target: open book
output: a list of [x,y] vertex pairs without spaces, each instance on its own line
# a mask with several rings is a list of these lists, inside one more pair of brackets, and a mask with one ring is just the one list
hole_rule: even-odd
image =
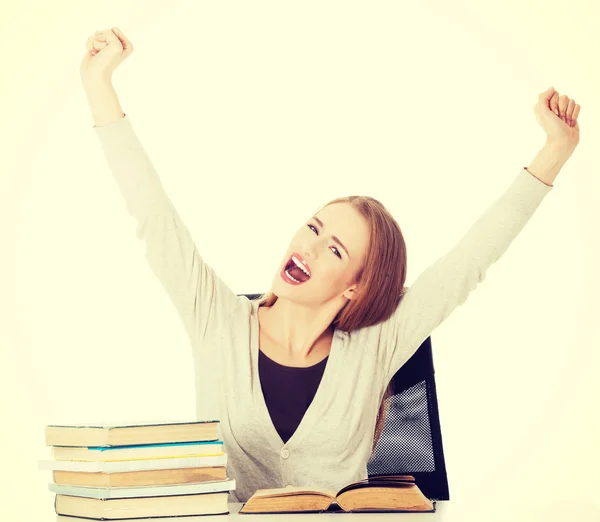
[[435,500],[428,499],[416,485],[414,476],[408,475],[388,475],[369,478],[349,485],[336,492],[318,488],[296,487],[257,490],[240,509],[239,514],[314,512],[331,511],[362,512],[435,512]]

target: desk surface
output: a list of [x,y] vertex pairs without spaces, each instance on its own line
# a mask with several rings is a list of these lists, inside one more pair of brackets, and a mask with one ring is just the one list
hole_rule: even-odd
[[[437,501],[435,513],[324,513],[296,514],[239,514],[242,503],[229,503],[230,514],[226,515],[213,515],[197,517],[173,517],[150,519],[138,519],[144,522],[227,522],[231,520],[238,522],[291,522],[328,521],[343,522],[353,520],[364,522],[369,522],[373,521],[380,522],[395,520],[403,522],[450,522],[452,514],[452,504],[448,501]],[[60,518],[55,513],[55,520],[62,521],[68,517]],[[78,518],[73,518],[72,520],[85,520]],[[131,522],[136,519],[130,519],[126,522]]]
[[[202,518],[207,521],[219,520],[236,520],[236,522],[267,522],[282,521],[289,522],[328,521],[343,522],[347,520],[359,520],[363,522],[370,522],[372,521],[383,522],[387,520],[392,520],[411,522],[444,522],[444,513],[451,511],[449,501],[438,501],[436,504],[436,513],[339,513],[281,514],[274,515],[272,514],[267,515],[255,514],[239,514],[238,512],[242,505],[241,503],[229,504],[230,514],[226,516],[207,516]],[[447,516],[446,520],[450,520]]]

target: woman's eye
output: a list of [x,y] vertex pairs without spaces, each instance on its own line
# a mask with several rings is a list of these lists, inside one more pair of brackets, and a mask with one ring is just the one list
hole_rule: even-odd
[[[333,252],[334,251],[335,251],[334,254],[341,259],[342,259],[342,257],[339,251],[336,247],[331,247]],[[314,225],[310,224],[306,225],[318,235],[318,231]]]

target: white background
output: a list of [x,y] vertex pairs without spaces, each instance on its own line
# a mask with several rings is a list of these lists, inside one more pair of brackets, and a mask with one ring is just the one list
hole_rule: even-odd
[[532,111],[539,93],[552,86],[581,103],[581,143],[530,221],[472,295],[432,335],[445,455],[452,501],[465,512],[461,520],[600,520],[597,471],[600,467],[598,405],[599,217],[599,106],[597,4],[591,1],[482,3],[474,1],[382,2],[267,2],[29,1],[1,7],[0,155],[0,387],[0,508],[3,521],[53,520],[53,495],[46,490],[51,474],[37,470],[37,459],[49,457],[44,437],[45,424],[111,421],[193,420],[195,401],[190,344],[175,310],[145,262],[144,248],[104,159],[78,73],[86,39],[97,30],[119,26],[135,45],[134,53],[117,69],[113,80],[122,105],[204,258],[237,293],[266,291],[292,234],[319,206],[338,196],[363,193],[380,199],[396,217],[406,238],[409,259],[407,285],[454,245],[542,147],[545,136]]

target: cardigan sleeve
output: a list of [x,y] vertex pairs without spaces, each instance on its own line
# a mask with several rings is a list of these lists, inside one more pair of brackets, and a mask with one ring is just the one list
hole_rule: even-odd
[[201,342],[224,325],[226,319],[239,302],[235,293],[217,276],[212,268],[204,262],[187,228],[180,218],[164,190],[157,172],[139,140],[128,117],[124,115],[122,119],[103,126],[93,126],[94,130],[99,139],[109,167],[124,199],[127,210],[137,223],[136,236],[145,243],[147,260],[151,269],[160,282],[176,309],[191,340]]
[[502,256],[514,239],[524,227],[545,196],[553,189],[532,175],[525,169],[521,169],[509,188],[479,217],[458,243],[424,271],[405,292],[393,315],[382,324],[378,352],[380,362],[387,373],[387,383],[396,372],[417,350],[427,337],[458,307],[463,304],[478,284],[484,281],[488,268]]

